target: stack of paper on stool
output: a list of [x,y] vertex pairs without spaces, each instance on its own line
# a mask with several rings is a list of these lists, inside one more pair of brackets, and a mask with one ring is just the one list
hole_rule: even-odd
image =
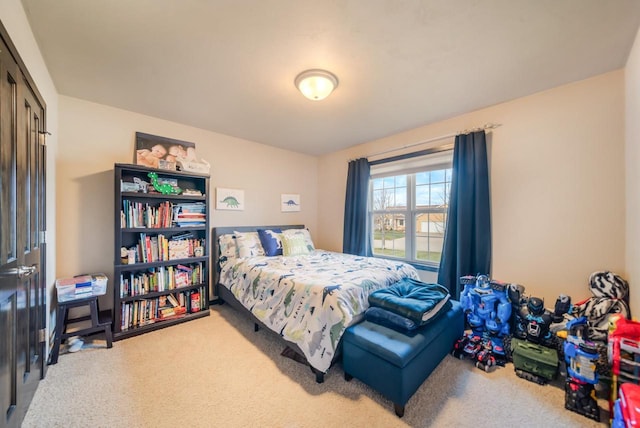
[[71,278],[62,278],[56,280],[56,286],[58,294],[58,301],[62,302],[77,299],[88,297],[92,295],[93,288],[92,277],[88,275],[83,275]]

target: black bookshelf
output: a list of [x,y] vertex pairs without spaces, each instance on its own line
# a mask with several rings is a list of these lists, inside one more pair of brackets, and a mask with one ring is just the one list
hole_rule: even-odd
[[[209,192],[209,175],[156,169],[130,164],[114,164],[115,197],[114,212],[115,228],[114,253],[114,340],[122,339],[209,315],[209,281],[210,245],[208,233],[210,221]],[[160,180],[176,184],[180,188],[199,192],[201,194],[164,194],[156,192],[149,177],[149,172],[155,172]],[[185,214],[186,219],[176,217],[177,207],[204,211],[204,216],[197,214],[197,220]],[[141,181],[149,183],[146,189],[136,185]],[[188,225],[190,220],[199,222],[194,225]]]

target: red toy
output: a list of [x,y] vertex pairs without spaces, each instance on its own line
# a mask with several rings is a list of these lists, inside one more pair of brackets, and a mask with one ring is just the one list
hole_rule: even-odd
[[[630,390],[629,395],[634,388],[626,385],[632,385],[637,387],[636,383],[640,382],[640,322],[629,320],[621,316],[612,316],[609,320],[608,349],[608,359],[611,366],[612,378],[611,397],[609,403],[610,416],[613,414],[613,406],[618,394],[618,389],[622,390],[623,387]],[[639,400],[634,402],[640,406],[640,393],[638,396]],[[640,426],[640,425],[626,425],[628,426]],[[631,382],[630,384],[623,382]]]
[[640,386],[632,383],[625,383],[620,386],[620,407],[622,418],[625,423],[626,427],[640,427]]
[[468,358],[475,359],[477,355],[483,348],[482,344],[483,340],[481,336],[471,334],[467,334],[461,338],[454,344],[454,348],[452,352],[453,356],[462,359],[466,357]]
[[493,353],[494,348],[491,342],[492,341],[488,341],[483,344],[483,348],[476,356],[476,368],[482,369],[486,372],[489,372],[491,368],[497,364],[496,359]]

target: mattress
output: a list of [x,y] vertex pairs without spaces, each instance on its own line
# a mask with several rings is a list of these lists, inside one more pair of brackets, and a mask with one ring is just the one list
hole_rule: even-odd
[[265,325],[299,347],[312,367],[324,373],[328,370],[337,351],[340,340],[346,328],[362,319],[364,313],[369,306],[368,297],[373,291],[390,286],[403,278],[419,278],[416,269],[407,263],[377,258],[356,256],[320,250],[315,250],[309,255],[295,256],[255,257],[226,259],[220,263],[219,283],[229,289],[236,299]]

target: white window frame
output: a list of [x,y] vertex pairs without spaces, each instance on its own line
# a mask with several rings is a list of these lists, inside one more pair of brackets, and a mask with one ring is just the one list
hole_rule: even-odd
[[[438,268],[439,262],[417,259],[416,229],[418,216],[422,214],[437,213],[447,214],[448,204],[441,208],[425,207],[416,207],[416,174],[423,172],[428,172],[452,168],[453,152],[447,145],[445,149],[437,149],[430,153],[417,157],[402,158],[393,162],[376,164],[372,165],[368,199],[369,203],[370,238],[375,257],[387,258],[405,261],[413,265],[433,270]],[[390,255],[376,254],[373,243],[375,234],[374,216],[382,214],[404,214],[405,256],[399,257]],[[392,208],[381,210],[374,210],[374,180],[387,177],[393,177],[406,175],[407,192],[406,199],[406,208]],[[447,201],[449,200],[451,181],[451,174],[445,188]]]

